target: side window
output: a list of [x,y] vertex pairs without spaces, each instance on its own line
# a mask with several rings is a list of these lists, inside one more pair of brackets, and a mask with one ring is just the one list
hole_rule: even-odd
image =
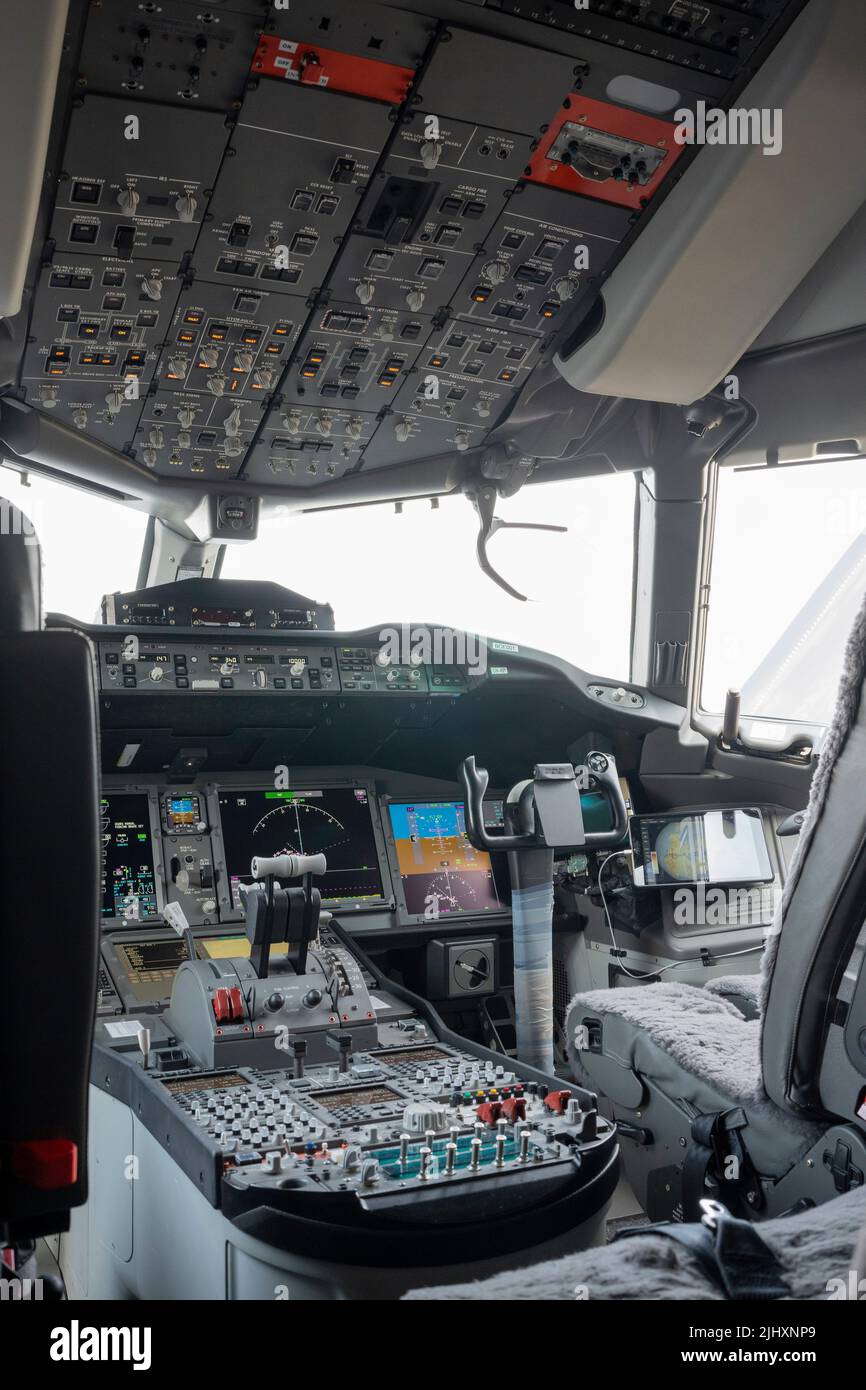
[[774,468],[722,468],[719,474],[700,705],[706,712],[721,712],[727,688],[740,689],[742,715],[825,725],[832,716],[847,637],[866,591],[866,460],[850,459]]

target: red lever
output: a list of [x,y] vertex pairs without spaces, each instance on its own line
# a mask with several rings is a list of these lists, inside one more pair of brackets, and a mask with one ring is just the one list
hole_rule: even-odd
[[231,1013],[231,1007],[228,988],[220,987],[215,990],[212,1000],[212,1004],[213,1010],[217,1023],[223,1023],[230,1019]]
[[545,1099],[545,1105],[552,1111],[557,1114],[561,1114],[566,1110],[568,1103],[572,1098],[572,1092],[568,1090],[550,1092]]
[[16,1179],[33,1188],[52,1190],[73,1186],[77,1180],[78,1168],[78,1149],[75,1141],[61,1138],[13,1142],[11,1146],[11,1166]]
[[502,1110],[503,1115],[509,1122],[514,1123],[525,1120],[526,1116],[526,1103],[524,1098],[513,1097],[508,1099],[503,1103]]
[[228,989],[230,1017],[233,1021],[242,1020],[245,1016],[244,1001],[239,987],[235,986]]
[[501,1114],[502,1106],[500,1102],[495,1101],[493,1102],[486,1102],[478,1106],[476,1110],[476,1114],[481,1121],[490,1127],[494,1127]]

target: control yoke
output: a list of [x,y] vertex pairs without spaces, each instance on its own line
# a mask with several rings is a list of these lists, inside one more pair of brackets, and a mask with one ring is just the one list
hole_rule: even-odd
[[[533,777],[515,785],[507,795],[504,811],[506,834],[490,834],[485,827],[483,803],[489,780],[487,770],[477,767],[474,756],[465,758],[458,769],[465,800],[466,836],[473,846],[487,852],[507,851],[512,891],[512,935],[514,955],[514,993],[518,1056],[522,1062],[554,1072],[553,948],[552,944],[554,850],[616,848],[627,832],[627,812],[614,761],[609,755],[594,750],[587,755],[585,763],[576,768],[569,763],[536,765]],[[614,824],[610,830],[587,832],[584,827],[581,791],[602,790],[610,805]]]
[[[297,943],[296,951],[288,957],[299,975],[305,974],[309,944],[318,933],[321,899],[319,891],[312,886],[313,875],[322,876],[328,868],[324,854],[308,855],[284,854],[276,857],[254,857],[251,866],[252,885],[241,885],[241,895],[246,915],[246,932],[251,944],[250,960],[259,979],[268,977],[271,946],[276,942]],[[277,885],[276,880],[298,879],[302,880],[301,886],[286,888]]]
[[[506,823],[509,833],[492,835],[485,829],[483,804],[489,781],[488,771],[477,767],[474,755],[464,759],[459,770],[465,800],[467,838],[476,848],[490,852],[544,849],[594,849],[613,848],[620,844],[627,831],[628,818],[614,759],[609,755],[594,750],[587,755],[585,764],[576,768],[569,764],[540,764],[535,767],[533,777],[516,785],[507,796]],[[614,823],[609,831],[587,832],[584,828],[580,792],[591,789],[604,792],[611,807]]]

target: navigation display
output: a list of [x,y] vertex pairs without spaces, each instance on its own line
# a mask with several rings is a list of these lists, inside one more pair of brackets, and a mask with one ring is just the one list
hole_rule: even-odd
[[[408,914],[433,922],[447,916],[503,911],[489,854],[474,848],[466,838],[464,803],[460,801],[436,801],[432,802],[390,803],[389,810],[398,864]],[[491,829],[501,825],[501,804],[485,803],[485,822]]]
[[129,922],[147,921],[159,915],[156,891],[148,796],[142,793],[114,793],[100,799],[101,829],[101,918],[123,919]]
[[316,790],[280,790],[221,788],[219,797],[226,865],[230,881],[233,906],[240,908],[239,883],[251,883],[250,866],[253,856],[271,857],[287,853],[327,855],[328,872],[313,881],[324,901],[380,901],[385,897],[367,789],[357,787],[334,787]]
[[631,846],[634,858],[633,877],[637,887],[655,887],[709,884],[752,884],[771,881],[774,876],[765,842],[761,812],[757,809],[732,809],[681,816],[667,815],[633,817],[630,823]]

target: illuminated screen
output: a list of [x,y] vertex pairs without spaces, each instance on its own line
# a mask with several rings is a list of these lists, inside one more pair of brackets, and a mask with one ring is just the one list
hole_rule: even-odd
[[116,958],[123,970],[128,988],[135,999],[141,1003],[157,1002],[170,996],[175,973],[182,962],[189,959],[186,943],[176,936],[120,944],[115,942],[113,947]]
[[199,798],[196,794],[178,795],[169,794],[164,801],[166,826],[171,831],[194,830],[202,821]]
[[328,868],[326,874],[313,880],[325,902],[365,900],[382,901],[383,887],[367,791],[357,787],[338,787],[319,790],[289,791],[223,788],[219,796],[225,855],[234,906],[240,908],[239,883],[251,883],[250,868],[252,857],[271,857],[287,853],[302,854],[325,853]]
[[[438,801],[434,802],[392,803],[389,808],[392,829],[408,914],[434,921],[444,916],[502,911],[503,905],[499,897],[489,854],[474,848],[466,838],[464,805],[462,801]],[[485,823],[498,823],[485,804]]]
[[158,915],[148,799],[145,794],[109,794],[100,799],[101,833],[101,917],[106,918],[122,918],[128,921],[146,921]]
[[636,887],[657,887],[681,885],[750,883],[769,882],[773,877],[764,835],[761,813],[758,809],[738,810],[731,809],[680,816],[666,815],[633,817],[629,825],[634,863],[633,874]]

